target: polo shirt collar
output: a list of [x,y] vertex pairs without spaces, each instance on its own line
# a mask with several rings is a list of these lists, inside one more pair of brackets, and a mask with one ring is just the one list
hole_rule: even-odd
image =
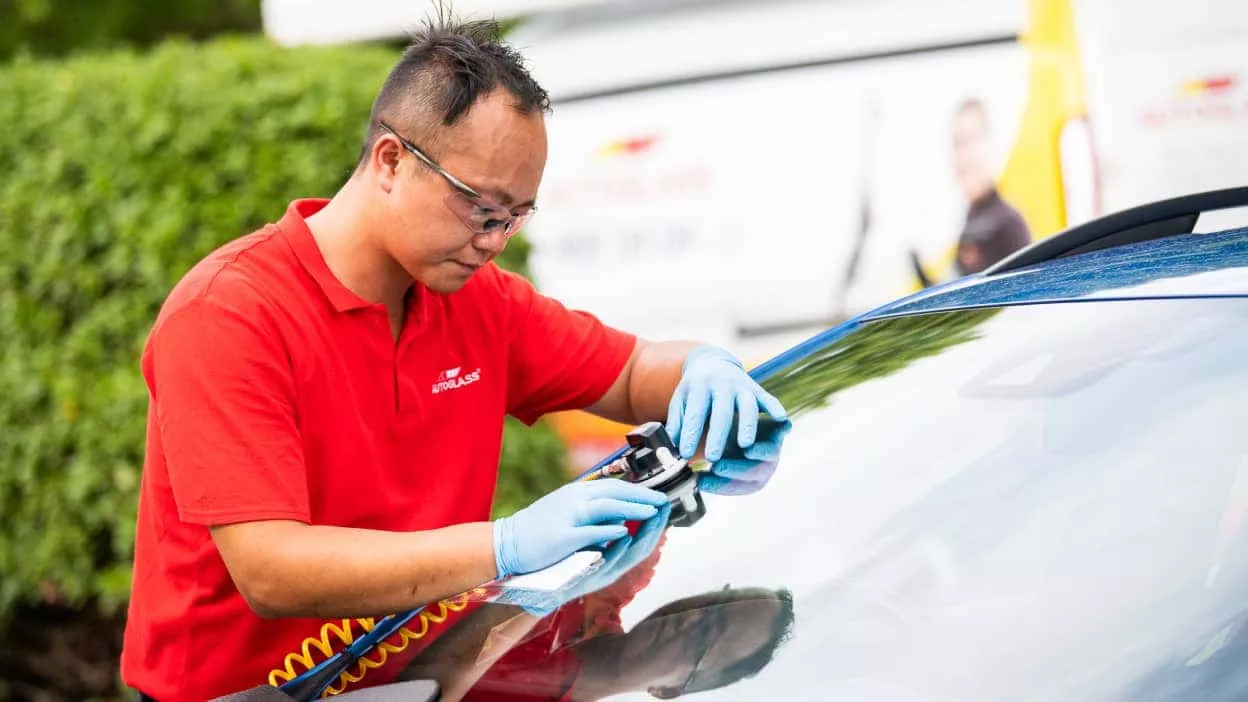
[[337,311],[342,312],[377,306],[376,304],[364,299],[345,286],[330,270],[306,222],[306,218],[316,213],[328,203],[329,199],[300,199],[291,202],[285,214],[277,225],[303,267],[308,272]]

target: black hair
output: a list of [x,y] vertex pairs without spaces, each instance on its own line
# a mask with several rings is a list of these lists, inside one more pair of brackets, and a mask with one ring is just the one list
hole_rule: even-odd
[[515,109],[524,114],[550,112],[549,95],[527,71],[522,54],[502,41],[502,25],[496,20],[459,21],[453,18],[448,3],[439,0],[431,17],[425,20],[422,27],[411,34],[409,44],[383,84],[373,104],[360,159],[362,163],[383,131],[378,122],[385,121],[403,136],[426,148],[437,141],[443,129],[451,127],[464,117],[479,98],[502,86],[510,95]]
[[983,102],[979,99],[974,97],[969,97],[961,101],[958,105],[955,111],[955,118],[970,113],[977,113],[983,126],[985,131],[987,131],[989,122],[987,109]]
[[756,675],[772,661],[777,650],[790,638],[794,619],[793,595],[788,589],[772,590],[761,588],[743,588],[731,589],[727,586],[721,590],[680,600],[664,606],[647,616],[646,620],[677,614],[688,611],[737,603],[749,600],[770,600],[778,602],[780,606],[768,639],[750,655],[722,668],[695,672],[684,693],[718,689]]
[[768,639],[751,655],[721,669],[708,671],[695,675],[684,692],[689,693],[718,689],[756,675],[771,662],[778,648],[790,638],[794,619],[793,600],[791,592],[787,590],[779,590],[773,594],[781,606]]

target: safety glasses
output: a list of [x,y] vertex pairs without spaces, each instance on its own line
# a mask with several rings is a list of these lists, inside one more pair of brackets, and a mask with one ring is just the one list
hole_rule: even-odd
[[379,121],[378,125],[397,139],[406,150],[447,181],[452,189],[445,201],[446,206],[475,235],[487,236],[496,233],[502,233],[505,238],[520,230],[536,211],[534,205],[514,210],[509,209],[497,201],[485,196],[444,169],[430,157],[384,122]]

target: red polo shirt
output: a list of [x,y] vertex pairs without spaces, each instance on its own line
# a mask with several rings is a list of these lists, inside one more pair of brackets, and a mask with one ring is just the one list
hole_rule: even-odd
[[[547,412],[586,407],[601,397],[622,370],[636,339],[538,294],[526,280],[490,265],[475,274],[459,292],[442,296],[416,285],[396,344],[385,307],[361,299],[332,276],[304,220],[326,201],[293,202],[282,220],[218,249],[192,269],[170,294],[152,329],[141,363],[150,398],[146,453],[139,504],[133,587],[121,664],[126,683],[160,700],[203,700],[260,684],[278,683],[326,657],[368,626],[367,620],[259,619],[241,599],[206,527],[249,520],[290,519],[316,524],[398,531],[424,530],[490,518],[505,414],[531,423]],[[360,665],[357,677],[384,677],[384,672]]]

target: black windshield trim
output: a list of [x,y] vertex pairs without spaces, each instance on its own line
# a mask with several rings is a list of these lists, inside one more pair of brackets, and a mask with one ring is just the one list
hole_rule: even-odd
[[692,75],[653,81],[626,84],[616,87],[570,94],[564,97],[556,97],[551,101],[556,105],[561,105],[642,92],[777,73],[844,64],[903,57],[932,53],[1014,43],[1020,40],[1019,34],[1014,34],[996,35],[962,41],[939,43],[906,48],[891,49],[833,56],[802,61]]

